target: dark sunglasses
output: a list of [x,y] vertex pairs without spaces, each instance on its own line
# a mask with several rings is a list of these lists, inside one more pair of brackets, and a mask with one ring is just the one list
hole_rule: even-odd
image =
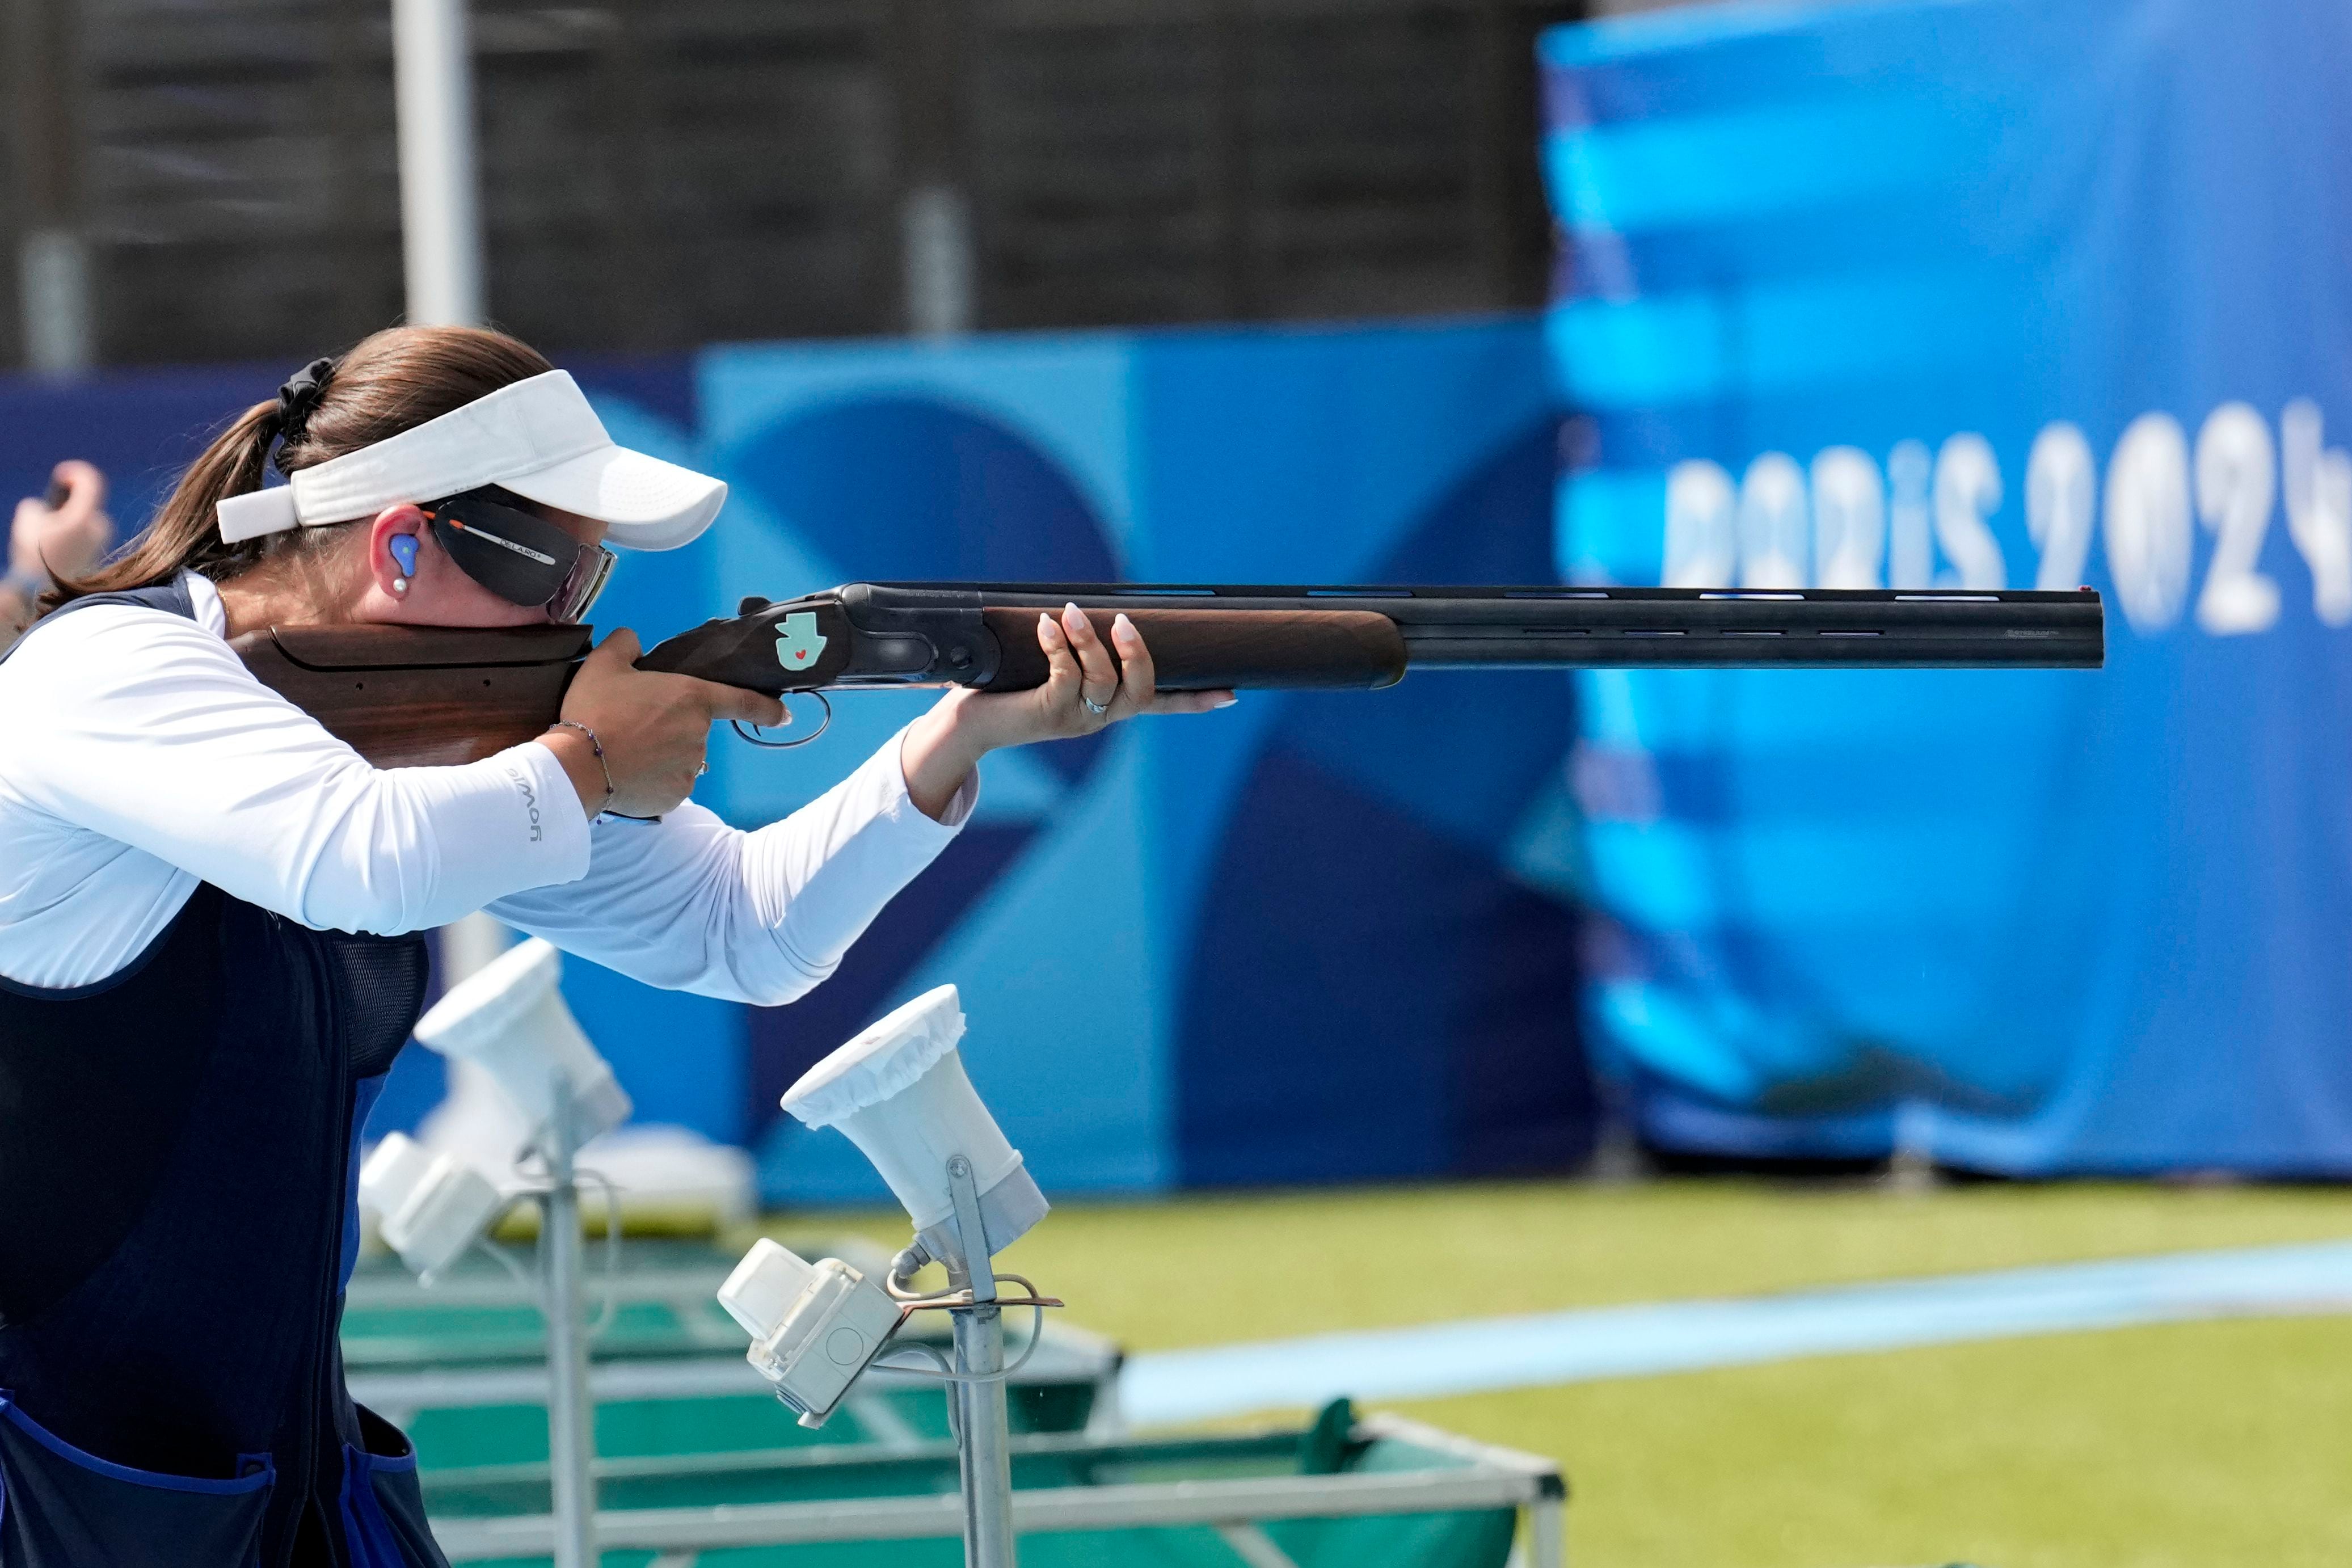
[[604,586],[617,557],[603,545],[583,543],[559,526],[520,508],[515,496],[493,485],[467,491],[421,507],[436,542],[468,576],[509,604],[545,609],[553,622],[577,623],[587,614]]

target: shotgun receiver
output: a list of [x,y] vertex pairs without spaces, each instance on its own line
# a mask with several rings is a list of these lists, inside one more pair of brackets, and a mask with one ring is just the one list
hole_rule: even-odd
[[[1076,601],[1108,647],[1111,617],[1128,614],[1151,651],[1160,689],[1382,689],[1417,668],[2099,668],[2104,662],[2104,610],[2096,592],[1725,590],[1556,587],[1358,587],[859,583],[788,602],[745,599],[735,617],[714,619],[653,647],[637,663],[772,694],[947,684],[1011,691],[1042,684],[1048,667],[1035,638],[1036,617]],[[559,716],[562,692],[592,635],[584,626],[446,629],[367,626],[271,628],[235,639],[247,668],[381,766],[466,763],[539,734]]]

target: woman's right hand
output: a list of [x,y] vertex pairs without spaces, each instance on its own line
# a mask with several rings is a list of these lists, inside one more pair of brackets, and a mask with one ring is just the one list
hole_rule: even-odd
[[[604,752],[602,767],[585,734],[562,726],[539,738],[562,763],[590,817],[604,810],[640,818],[662,816],[687,799],[702,770],[711,725],[729,719],[773,728],[790,721],[782,702],[764,694],[680,675],[637,670],[640,644],[631,629],[615,629],[585,658],[567,690],[561,712],[563,720],[593,729]],[[606,770],[613,794],[606,799]]]

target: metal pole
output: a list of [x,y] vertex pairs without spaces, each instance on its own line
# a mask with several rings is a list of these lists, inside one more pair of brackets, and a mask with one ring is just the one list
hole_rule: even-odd
[[595,1487],[593,1474],[593,1405],[589,1389],[589,1366],[582,1309],[583,1257],[578,1189],[573,1168],[573,1142],[568,1129],[558,1128],[546,1152],[551,1186],[544,1204],[541,1244],[548,1351],[548,1406],[553,1512],[556,1523],[555,1568],[596,1568],[599,1561],[594,1541]]
[[1566,1568],[1567,1553],[1563,1500],[1557,1498],[1546,1498],[1529,1506],[1528,1510],[1530,1568]]
[[892,0],[883,11],[892,65],[896,118],[890,141],[896,154],[902,306],[907,329],[917,336],[943,339],[971,331],[979,321],[979,275],[971,190],[967,94],[973,0]]
[[969,207],[961,193],[950,185],[935,184],[919,186],[907,194],[901,207],[901,246],[905,265],[906,311],[910,332],[920,337],[947,338],[970,332],[975,321],[976,269]]
[[[1007,1397],[1003,1381],[951,1384],[950,1393],[956,1403],[967,1568],[1015,1568],[1017,1558],[1013,1523]],[[971,1163],[959,1153],[947,1163],[963,1260],[950,1260],[950,1283],[961,1289],[969,1284],[975,1300],[991,1304],[951,1311],[956,1371],[966,1375],[997,1373],[1004,1366],[1002,1309],[992,1304],[998,1295]]]
[[[1016,1560],[1011,1510],[1008,1407],[1004,1384],[992,1382],[955,1386],[961,1404],[961,1460],[963,1487],[967,1568],[1012,1568]],[[1003,1342],[1001,1309],[989,1307],[952,1313],[957,1370],[968,1373],[990,1373],[1003,1370]]]
[[466,0],[393,0],[393,32],[407,314],[412,324],[480,325],[485,321],[483,268],[471,89],[471,60]]
[[23,360],[29,370],[47,376],[85,374],[95,363],[97,337],[92,298],[92,258],[84,229],[79,125],[88,87],[80,68],[79,14],[71,0],[23,0],[0,11],[0,91],[5,92],[16,121],[16,167],[0,173],[0,186],[15,184],[13,222],[0,218],[16,255],[0,266],[16,273]]

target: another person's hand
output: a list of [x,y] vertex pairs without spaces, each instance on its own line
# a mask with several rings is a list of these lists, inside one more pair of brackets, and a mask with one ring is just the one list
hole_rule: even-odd
[[57,576],[73,577],[87,573],[100,562],[113,539],[112,522],[102,508],[107,488],[102,474],[87,461],[67,460],[52,469],[52,484],[66,492],[53,508],[46,498],[25,498],[16,508],[11,526],[6,574],[0,581],[0,646],[4,646],[33,620],[38,596]]
[[113,523],[103,509],[107,485],[101,473],[87,461],[68,460],[56,465],[51,480],[67,492],[53,509],[44,498],[26,498],[19,502],[14,515],[9,548],[10,576],[18,579],[80,576],[97,564],[113,540]]
[[[585,658],[565,694],[561,716],[570,723],[548,731],[539,741],[557,754],[590,816],[605,810],[637,817],[656,816],[674,809],[689,795],[703,768],[710,727],[726,719],[773,727],[789,721],[782,702],[761,693],[680,675],[637,670],[640,644],[632,630],[614,630]],[[601,765],[587,735],[569,724],[583,725],[593,732],[604,752]],[[605,798],[607,771],[613,794]]]
[[944,812],[982,754],[990,750],[1087,734],[1142,713],[1195,713],[1232,705],[1237,700],[1231,690],[1158,692],[1152,658],[1139,632],[1123,613],[1113,619],[1111,637],[1117,651],[1116,662],[1085,614],[1071,604],[1056,617],[1041,614],[1036,634],[1050,668],[1045,684],[1028,691],[990,693],[961,688],[954,689],[909,730],[900,753],[909,795],[918,807],[936,819]]

